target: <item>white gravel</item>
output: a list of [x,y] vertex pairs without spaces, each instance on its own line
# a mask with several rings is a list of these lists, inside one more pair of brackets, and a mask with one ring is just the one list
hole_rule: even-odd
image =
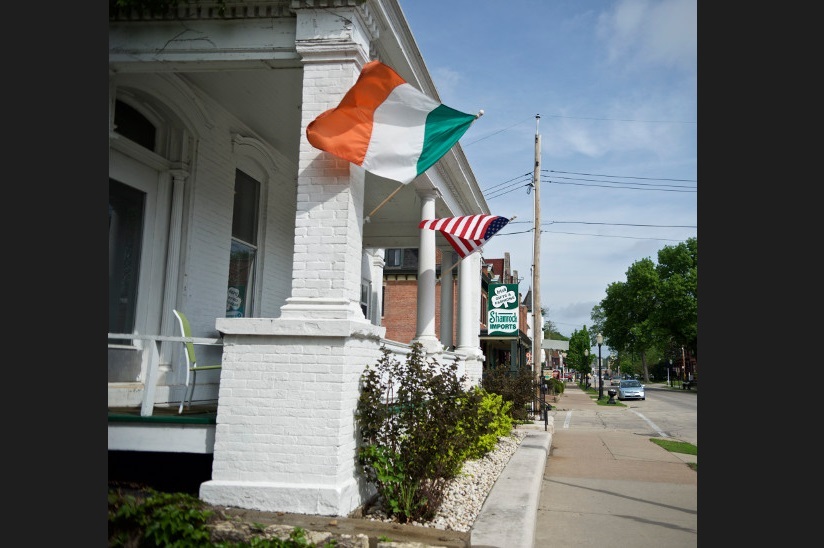
[[[447,486],[442,504],[434,518],[427,522],[410,522],[414,525],[454,531],[466,532],[470,530],[495,482],[527,433],[524,429],[513,429],[511,436],[500,437],[496,448],[482,458],[465,462],[460,473]],[[367,512],[367,518],[375,521],[394,522],[374,507]]]

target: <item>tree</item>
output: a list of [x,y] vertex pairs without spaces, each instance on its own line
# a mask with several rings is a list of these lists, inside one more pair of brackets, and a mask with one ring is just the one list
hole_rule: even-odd
[[581,374],[582,381],[585,381],[586,375],[590,372],[591,356],[586,356],[584,351],[590,349],[592,345],[592,339],[585,324],[582,329],[574,331],[569,339],[569,349],[566,360],[567,366],[573,368]]
[[659,302],[654,318],[659,337],[662,342],[661,348],[663,353],[671,355],[675,348],[682,346],[688,349],[692,355],[697,356],[697,238],[691,238],[680,244],[665,247],[658,252]]
[[594,332],[604,334],[604,326],[606,318],[605,314],[602,308],[598,303],[592,308],[590,316],[593,322],[592,328]]
[[[627,271],[626,282],[614,282],[608,286],[606,298],[593,308],[591,315],[597,329],[609,340],[609,346],[624,357],[640,357],[642,371],[645,381],[649,381],[648,353],[657,361],[667,355],[671,356],[676,348],[683,346],[697,357],[697,238],[691,238],[675,246],[666,246],[658,251],[658,265],[647,257],[632,264]],[[620,360],[624,371],[625,365],[634,360]]]
[[614,282],[608,286],[606,298],[601,301],[601,309],[605,315],[603,335],[610,341],[611,347],[638,354],[641,358],[644,381],[649,382],[649,374],[644,351],[655,343],[655,332],[652,317],[657,300],[658,275],[653,262],[649,257],[634,262],[626,272],[627,282]]
[[548,339],[568,341],[570,339],[557,331],[553,329],[544,329],[544,339]]

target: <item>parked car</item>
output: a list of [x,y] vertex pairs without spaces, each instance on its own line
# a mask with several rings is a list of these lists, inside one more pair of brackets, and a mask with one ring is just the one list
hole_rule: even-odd
[[618,386],[620,383],[621,378],[617,376],[613,376],[610,382],[610,386]]
[[637,380],[631,379],[629,380],[621,380],[618,387],[618,394],[617,396],[619,400],[636,399],[645,400],[645,386]]

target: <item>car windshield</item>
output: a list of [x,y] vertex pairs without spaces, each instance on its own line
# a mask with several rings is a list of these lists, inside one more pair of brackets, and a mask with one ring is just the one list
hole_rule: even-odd
[[623,387],[640,387],[641,385],[640,381],[634,380],[622,380],[620,386]]

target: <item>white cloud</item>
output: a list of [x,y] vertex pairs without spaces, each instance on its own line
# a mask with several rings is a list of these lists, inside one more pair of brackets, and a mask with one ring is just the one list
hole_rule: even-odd
[[688,71],[695,71],[697,64],[697,0],[666,0],[662,1],[640,0],[623,0],[617,4],[614,10],[600,15],[598,21],[598,34],[605,42],[607,59],[610,63],[623,65],[626,69],[633,70],[656,65]]
[[459,87],[461,80],[461,76],[459,72],[445,67],[437,67],[431,71],[432,78],[436,85],[436,88],[441,99],[452,96],[457,88]]

